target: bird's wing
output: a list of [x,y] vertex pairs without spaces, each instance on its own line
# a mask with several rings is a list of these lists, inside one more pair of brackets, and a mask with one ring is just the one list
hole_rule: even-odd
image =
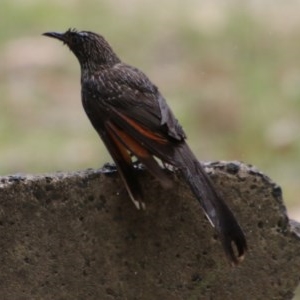
[[[159,165],[151,153],[151,149],[143,144],[136,133],[136,127],[139,133],[145,134],[145,139],[152,141],[153,134],[150,130],[148,135],[144,129],[145,125],[135,122],[135,117],[147,123],[147,119],[150,119],[149,126],[154,128],[156,126],[160,127],[159,120],[153,110],[146,105],[146,109],[141,109],[145,106],[136,102],[136,92],[129,88],[130,96],[126,91],[126,83],[120,87],[115,85],[119,82],[115,79],[104,88],[97,83],[108,82],[100,79],[97,81],[86,81],[82,88],[82,93],[83,105],[95,129],[96,129],[116,162],[116,157],[114,157],[109,144],[105,139],[113,139],[112,144],[118,143],[128,151],[133,154],[145,165],[155,178],[159,179],[161,183],[164,187],[172,187],[172,182],[165,172]],[[155,141],[162,141],[163,139],[154,133]],[[103,128],[102,135],[99,131],[99,128]],[[137,111],[137,105],[142,105]],[[155,126],[151,125],[155,119]],[[110,90],[111,86],[114,89]],[[123,91],[120,93],[117,91]]]
[[165,100],[158,90],[142,72],[132,67],[123,64],[119,64],[108,72],[103,72],[93,80],[86,82],[83,88],[83,93],[94,92],[87,98],[94,98],[93,105],[99,112],[98,116],[104,112],[103,119],[107,119],[115,128],[114,132],[121,141],[120,132],[123,132],[124,136],[130,136],[132,140],[143,146],[148,151],[166,162],[171,164],[173,163],[164,157],[172,158],[175,145],[182,143],[186,137],[185,133],[168,106]]

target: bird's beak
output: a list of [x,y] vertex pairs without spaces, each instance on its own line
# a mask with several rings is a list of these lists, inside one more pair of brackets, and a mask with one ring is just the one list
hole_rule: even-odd
[[47,33],[43,33],[42,35],[50,37],[55,38],[64,42],[65,42],[65,37],[64,33],[50,32],[45,32]]

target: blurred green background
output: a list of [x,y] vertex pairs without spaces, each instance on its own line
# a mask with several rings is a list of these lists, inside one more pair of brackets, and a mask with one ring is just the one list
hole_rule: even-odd
[[70,27],[95,31],[103,34],[123,60],[142,69],[160,88],[188,135],[190,145],[201,160],[240,160],[254,165],[282,186],[289,214],[300,221],[299,195],[300,191],[300,20],[300,1],[242,1],[151,0],[106,1],[96,0],[40,1],[2,0],[0,15],[1,24],[0,33],[0,175],[15,173],[39,173],[76,170],[90,167],[97,168],[111,159],[88,120],[83,111],[80,98],[79,66],[74,56],[60,42],[40,36],[44,31],[64,31]]

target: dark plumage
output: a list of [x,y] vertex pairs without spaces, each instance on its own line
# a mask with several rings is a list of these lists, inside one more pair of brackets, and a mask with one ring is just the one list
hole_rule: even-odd
[[[233,214],[214,187],[212,182],[205,172],[203,168],[186,143],[186,135],[157,88],[143,72],[122,62],[102,36],[92,32],[84,31],[69,30],[64,33],[49,32],[44,35],[58,39],[68,46],[78,59],[81,67],[82,104],[92,124],[102,139],[114,160],[131,198],[137,208],[143,207],[143,194],[132,165],[132,155],[138,158],[155,177],[166,187],[171,186],[172,182],[153,157],[159,158],[163,163],[171,165],[180,170],[211,223],[217,230],[226,253],[232,263],[236,264],[243,259],[247,247],[245,236]],[[234,243],[237,249],[237,255],[233,247]]]

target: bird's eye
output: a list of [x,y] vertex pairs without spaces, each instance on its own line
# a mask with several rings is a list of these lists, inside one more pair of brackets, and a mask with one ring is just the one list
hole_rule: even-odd
[[76,44],[80,42],[80,35],[79,37],[78,33],[74,34],[72,34],[71,38],[72,44]]

